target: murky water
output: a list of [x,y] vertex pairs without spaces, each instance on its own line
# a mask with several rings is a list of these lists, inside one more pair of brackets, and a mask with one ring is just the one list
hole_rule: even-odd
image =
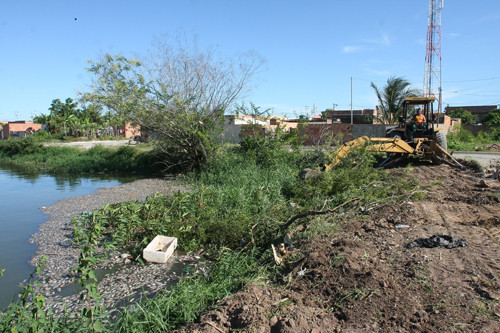
[[35,268],[29,264],[37,246],[28,242],[32,234],[37,232],[40,224],[48,221],[48,216],[42,213],[40,207],[49,206],[64,198],[80,196],[94,192],[99,188],[117,185],[121,183],[134,180],[129,177],[84,177],[52,176],[33,173],[26,173],[0,165],[0,270],[5,270],[0,279],[0,308],[4,308],[19,291],[19,283],[28,278]]

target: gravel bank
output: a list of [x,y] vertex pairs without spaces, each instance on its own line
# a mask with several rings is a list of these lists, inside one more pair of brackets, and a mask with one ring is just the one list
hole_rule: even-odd
[[[143,201],[149,196],[158,192],[164,194],[185,190],[185,186],[176,181],[161,179],[144,179],[121,185],[99,189],[93,194],[72,198],[64,199],[49,207],[43,208],[43,212],[49,215],[49,221],[41,225],[39,230],[30,241],[38,245],[38,249],[31,263],[35,264],[41,255],[47,255],[47,267],[42,277],[41,291],[47,298],[47,304],[57,312],[61,311],[64,303],[70,310],[79,307],[79,295],[62,296],[69,289],[73,289],[71,270],[77,263],[79,250],[71,247],[71,218],[85,211],[92,211],[99,208],[108,203],[114,203],[137,200]],[[126,303],[133,300],[138,291],[144,290],[148,294],[154,294],[160,289],[173,282],[177,279],[175,270],[182,269],[182,265],[197,266],[196,258],[187,256],[177,257],[165,265],[155,264],[141,265],[132,263],[123,265],[123,260],[118,256],[110,259],[121,263],[116,265],[117,270],[111,274],[107,274],[99,284],[99,289],[103,297],[103,302],[109,306]],[[172,264],[175,268],[172,273]]]

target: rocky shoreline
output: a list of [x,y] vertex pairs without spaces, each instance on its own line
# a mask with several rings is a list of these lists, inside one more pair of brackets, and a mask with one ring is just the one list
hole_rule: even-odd
[[[69,310],[78,310],[80,306],[80,299],[74,284],[74,277],[71,272],[77,263],[80,250],[71,246],[71,237],[72,233],[71,218],[78,215],[82,212],[96,210],[109,203],[115,203],[129,201],[143,201],[148,197],[156,193],[167,194],[185,190],[186,186],[174,180],[160,179],[143,179],[132,182],[100,189],[91,194],[73,198],[64,199],[49,207],[42,207],[43,212],[49,215],[49,221],[41,225],[39,231],[31,237],[30,242],[37,244],[38,248],[31,262],[34,266],[42,255],[46,256],[46,267],[40,278],[40,287],[37,291],[42,293],[47,298],[47,306],[51,307],[56,313],[61,313],[65,307]],[[102,302],[108,307],[122,306],[135,301],[142,295],[150,296],[169,285],[177,281],[179,273],[185,265],[197,266],[199,257],[188,255],[177,255],[166,264],[149,264],[143,265],[125,260],[118,254],[112,255],[106,265],[113,268],[111,273],[105,275],[99,283],[99,291],[103,297]]]

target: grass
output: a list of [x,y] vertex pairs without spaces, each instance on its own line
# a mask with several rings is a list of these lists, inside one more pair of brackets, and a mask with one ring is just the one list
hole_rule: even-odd
[[248,281],[266,274],[260,259],[260,254],[256,251],[252,251],[243,253],[226,250],[221,253],[218,261],[212,266],[210,274],[206,276],[198,275],[183,279],[169,291],[163,292],[157,296],[140,304],[135,308],[130,307],[122,311],[112,329],[117,332],[165,332],[194,321],[210,305],[238,290]]
[[459,127],[458,131],[453,132],[447,135],[448,146],[448,150],[468,151],[483,150],[483,147],[500,142],[500,128],[497,128],[490,132],[480,131],[476,136],[469,131]]
[[[392,200],[418,185],[414,182],[390,176],[385,170],[372,168],[374,159],[369,153],[361,151],[346,159],[332,171],[304,181],[297,176],[304,167],[314,167],[325,157],[316,152],[306,153],[289,152],[276,142],[270,145],[259,142],[240,147],[229,147],[223,150],[200,171],[186,176],[191,190],[169,196],[154,195],[143,202],[129,202],[105,206],[89,215],[74,218],[74,245],[88,246],[88,239],[116,249],[128,249],[139,259],[142,248],[158,233],[178,237],[180,246],[184,250],[204,250],[214,262],[210,273],[183,278],[169,291],[163,292],[150,299],[121,310],[115,322],[99,321],[98,329],[122,332],[167,331],[195,321],[202,312],[226,296],[237,291],[249,281],[256,279],[268,279],[267,272],[273,270],[269,247],[289,230],[283,227],[292,216],[310,211],[325,211],[341,206],[337,212],[350,211],[352,215],[364,213],[359,207],[366,207],[370,201]],[[11,149],[2,149],[2,154],[14,156],[25,164],[34,163],[55,171],[63,167],[76,172],[102,170],[137,170],[146,157],[131,147],[115,149],[94,148],[85,152],[59,147],[41,147],[33,143],[24,151],[13,142]],[[57,319],[49,316],[42,330],[68,331],[79,330],[78,324],[84,314],[72,313]],[[335,233],[335,224],[327,219],[306,217],[286,226],[293,229],[297,223],[314,222],[307,237],[313,237],[319,233]],[[365,290],[354,290],[342,296],[342,300],[361,300],[368,296]],[[23,316],[18,328],[28,330],[31,324],[29,316]],[[95,318],[106,318],[106,313],[96,309]],[[0,315],[0,323],[7,327],[7,318]],[[331,264],[336,264],[344,258],[340,254]],[[80,164],[78,168],[70,169],[74,164]],[[296,209],[288,208],[295,203]],[[127,164],[119,165],[127,159]]]
[[50,173],[78,174],[111,173],[117,174],[122,173],[158,174],[161,170],[162,166],[157,159],[153,150],[145,150],[130,146],[124,146],[117,148],[105,148],[99,145],[87,150],[83,150],[72,147],[44,146],[38,141],[31,137],[30,138],[1,140],[0,143],[0,158],[2,162],[27,171],[36,171]]

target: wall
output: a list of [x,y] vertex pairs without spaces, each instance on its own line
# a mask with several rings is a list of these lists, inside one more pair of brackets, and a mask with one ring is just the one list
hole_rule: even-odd
[[37,131],[41,130],[41,124],[36,124],[32,122],[24,122],[18,121],[20,122],[10,122],[4,125],[3,128],[2,135],[3,139],[7,139],[10,137],[24,137],[28,135],[26,132],[27,129],[32,129],[32,131]]
[[465,124],[464,123],[463,128],[471,132],[475,135],[477,135],[479,131],[491,132],[492,131],[496,128],[500,128],[500,125],[486,126],[488,125],[469,125]]
[[352,132],[352,136],[353,138],[357,138],[362,136],[377,137],[385,137],[386,135],[386,128],[390,127],[394,127],[396,125],[375,124],[377,125],[363,124],[353,124]]
[[140,137],[141,135],[141,130],[140,125],[132,125],[132,122],[126,122],[125,124],[124,137],[127,138],[131,138]]
[[324,144],[327,139],[332,138],[337,138],[341,137],[343,141],[347,141],[351,139],[351,133],[352,125],[350,124],[339,123],[331,124],[322,123],[320,124],[309,124],[304,128],[303,133],[306,137],[303,145],[309,145]]

